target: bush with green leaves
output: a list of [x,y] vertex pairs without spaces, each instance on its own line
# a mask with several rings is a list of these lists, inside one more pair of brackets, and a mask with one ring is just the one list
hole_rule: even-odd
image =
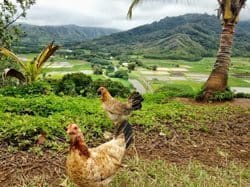
[[110,74],[108,73],[113,73],[115,69],[113,65],[108,65],[106,68],[106,75]]
[[[213,102],[220,101],[218,102],[225,101],[230,101],[234,99],[235,95],[230,89],[231,88],[226,88],[226,90],[222,92],[217,92],[215,93],[210,97],[208,99],[209,102]],[[202,101],[203,95],[202,96],[203,92],[204,91],[200,91],[195,98],[198,101]]]
[[94,64],[105,65],[109,65],[112,63],[109,61],[101,58],[95,57],[90,59],[89,58],[90,63]]
[[92,69],[93,67],[93,73],[97,75],[102,75],[103,72],[102,67],[102,66],[98,64],[94,64],[96,65],[93,65]]
[[116,96],[127,97],[130,92],[129,88],[125,87],[122,83],[108,79],[99,79],[94,81],[88,76],[81,73],[77,73],[73,74],[69,74],[64,76],[60,82],[58,87],[57,94],[63,93],[63,94],[67,95],[71,95],[92,96],[96,96],[97,94],[97,90],[100,86],[104,86],[105,87],[109,90],[112,95]]
[[123,79],[128,80],[129,77],[128,72],[127,70],[119,70],[114,73],[115,74],[110,75],[110,76],[115,78],[119,78]]
[[0,89],[0,94],[6,96],[24,97],[28,97],[31,95],[47,95],[51,93],[52,91],[51,85],[48,83],[44,81],[39,81],[27,85],[11,86],[4,87]]
[[101,108],[100,100],[95,98],[71,97],[67,96],[61,97],[51,95],[49,96],[44,96],[28,98],[22,98],[6,97],[0,96],[0,140],[12,146],[17,147],[20,149],[25,150],[29,149],[35,146],[38,135],[45,131],[46,135],[46,141],[44,146],[53,149],[57,149],[66,143],[66,135],[65,128],[68,124],[73,123],[79,124],[85,135],[86,140],[99,138],[105,130],[111,130],[112,126],[112,122],[107,118]]
[[236,93],[234,96],[234,98],[245,98],[250,99],[250,94],[246,93]]
[[134,64],[136,63],[129,63],[128,66],[128,70],[131,71],[135,70],[136,65]]
[[195,97],[195,96],[197,92],[196,90],[195,90],[190,86],[183,84],[168,84],[166,85],[165,85],[159,88],[155,91],[155,93],[159,93],[167,95],[170,97]]
[[[72,97],[66,96],[61,97],[53,95],[42,95],[38,97],[20,98],[0,96],[0,142],[4,142],[19,149],[26,150],[36,146],[36,141],[40,133],[46,132],[46,144],[42,147],[53,149],[59,149],[66,144],[66,137],[65,128],[69,123],[78,123],[84,134],[87,141],[91,145],[100,143],[99,141],[106,130],[111,131],[113,126],[111,121],[107,117],[101,106],[101,102],[99,98]],[[155,130],[161,131],[170,136],[173,131],[173,126],[175,131],[183,131],[187,132],[191,130],[203,131],[208,128],[209,129],[208,125],[212,122],[220,121],[235,113],[239,113],[246,112],[246,116],[248,111],[229,105],[213,105],[209,106],[199,105],[188,105],[171,99],[164,93],[159,92],[155,94],[145,94],[142,109],[134,112],[130,119],[130,124],[142,126],[145,131]],[[96,82],[96,88],[104,80],[100,80]]]
[[86,75],[82,73],[74,73],[72,74],[68,74],[64,76],[61,80],[48,79],[45,81],[34,82],[34,83],[27,85],[12,86],[4,87],[0,89],[0,95],[6,96],[23,97],[30,97],[44,95],[54,94],[62,96],[62,95],[79,96],[77,95],[84,96],[97,96],[97,89],[101,86],[105,86],[110,92],[113,96],[126,97],[130,94],[130,88],[124,86],[122,83],[108,79],[100,79],[93,81],[91,77]]
[[113,81],[109,79],[98,79],[94,81],[93,80],[91,87],[92,93],[96,93],[97,89],[101,86],[106,87],[108,89],[112,96],[128,97],[127,96],[129,95],[130,91],[130,89],[124,86],[123,85],[122,83],[115,81]]
[[138,59],[133,59],[133,60],[137,66],[139,66],[143,67],[143,65],[144,65],[142,61]]
[[79,95],[86,96],[92,82],[92,81],[91,77],[86,75],[82,73],[74,73],[72,74],[66,74],[59,83],[57,93],[62,93],[68,95]]

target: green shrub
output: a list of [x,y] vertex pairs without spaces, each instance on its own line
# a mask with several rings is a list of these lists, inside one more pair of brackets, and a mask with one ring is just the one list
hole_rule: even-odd
[[248,93],[236,93],[234,96],[234,98],[245,98],[250,99],[250,94]]
[[57,93],[59,93],[61,92],[67,95],[81,95],[86,96],[89,89],[90,85],[92,82],[92,81],[91,77],[86,75],[82,73],[75,73],[71,74],[66,74],[59,83]]
[[110,80],[111,79],[98,79],[94,81],[93,80],[91,87],[91,93],[96,93],[97,89],[101,86],[106,87],[108,89],[112,96],[113,96],[127,97],[128,96],[130,92],[129,88],[125,87],[122,83]]
[[124,80],[128,80],[129,74],[128,76],[128,71],[126,70],[119,70],[115,72],[112,77],[126,79]]
[[19,96],[23,97],[27,97],[31,95],[47,95],[51,93],[52,89],[49,83],[40,81],[39,82],[35,82],[31,84],[25,85],[15,86],[11,86],[5,87],[1,89],[0,90],[0,94],[6,96],[14,96],[18,97]]
[[82,73],[74,73],[72,74],[67,74],[60,80],[49,79],[45,81],[41,82],[37,82],[27,85],[19,86],[15,86],[17,87],[11,86],[5,87],[0,89],[0,95],[6,96],[25,97],[31,97],[43,95],[49,95],[54,93],[61,96],[65,95],[76,96],[97,96],[96,90],[101,86],[105,86],[110,92],[114,96],[126,97],[130,94],[130,89],[119,82],[108,79],[102,80],[100,79],[93,81],[90,76],[88,76]]
[[48,96],[43,96],[31,98],[17,98],[0,96],[0,141],[3,141],[9,145],[16,147],[23,150],[26,150],[36,146],[36,140],[41,132],[46,132],[46,141],[44,146],[53,149],[57,149],[66,143],[66,135],[65,128],[70,123],[77,123],[84,133],[87,141],[91,139],[98,143],[96,139],[102,135],[105,130],[111,130],[112,126],[112,122],[107,118],[101,108],[101,104],[99,99],[95,99],[79,97],[75,97],[75,98],[67,96],[61,97],[52,95]]
[[115,69],[114,66],[110,65],[109,64],[106,68],[106,74],[108,75],[110,73],[114,72]]
[[93,64],[105,65],[109,65],[112,63],[109,61],[101,58],[95,57],[88,60]]
[[157,89],[155,92],[156,93],[164,93],[168,95],[170,97],[195,97],[196,93],[196,92],[191,86],[183,84],[169,84],[167,85],[166,85]]
[[209,99],[212,101],[230,101],[234,98],[234,94],[231,90],[227,90],[223,92],[217,92],[213,95],[214,96]]
[[137,59],[133,59],[133,60],[137,66],[139,66],[143,67],[143,62],[141,60]]
[[101,65],[97,64],[93,66],[93,73],[97,75],[102,75],[103,72],[102,67]]
[[[229,101],[233,100],[234,96],[235,97],[234,93],[229,89],[231,88],[226,88],[226,90],[222,92],[216,92],[210,96],[207,100],[208,101],[214,102],[219,101]],[[203,92],[205,91],[201,90],[197,95],[196,97],[195,97],[197,101],[202,101],[203,97]]]
[[131,71],[135,70],[136,65],[134,63],[130,63],[129,65],[128,63],[128,70]]
[[166,92],[157,92],[159,93],[154,92],[156,93],[151,93],[145,94],[143,95],[145,103],[146,102],[160,104],[162,104],[168,102],[170,98],[169,94]]

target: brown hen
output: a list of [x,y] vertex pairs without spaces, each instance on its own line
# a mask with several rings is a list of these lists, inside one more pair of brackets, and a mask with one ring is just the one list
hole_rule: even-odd
[[84,141],[83,135],[80,129],[76,124],[72,124],[68,126],[67,132],[70,137],[70,152],[67,158],[66,165],[67,169],[67,173],[71,180],[77,185],[81,187],[99,187],[104,186],[109,183],[114,175],[121,166],[121,163],[127,148],[132,142],[132,130],[131,126],[127,121],[123,121],[119,127],[117,132],[112,140],[101,145],[95,148],[89,148]]
[[129,97],[127,102],[125,103],[123,103],[116,99],[112,97],[108,90],[104,87],[100,87],[97,91],[101,96],[102,105],[104,109],[107,113],[111,120],[116,124],[118,124],[122,122],[120,121],[127,120],[127,118],[131,113],[132,111],[136,110],[141,109],[142,105],[143,98],[139,92],[133,92]]

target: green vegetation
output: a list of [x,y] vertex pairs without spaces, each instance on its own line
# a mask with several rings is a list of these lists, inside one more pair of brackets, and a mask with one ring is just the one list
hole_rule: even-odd
[[3,56],[4,55],[12,60],[19,65],[22,72],[17,71],[19,70],[12,69],[8,70],[5,74],[5,78],[6,77],[8,76],[18,78],[20,82],[31,83],[37,81],[40,74],[44,66],[46,61],[52,56],[59,47],[60,46],[54,46],[53,42],[52,42],[34,59],[28,62],[25,62],[18,57],[13,53],[7,49],[3,48],[0,48],[0,52]]
[[[58,44],[65,46],[71,46],[80,41],[83,42],[83,41],[92,39],[118,32],[118,30],[109,28],[102,28],[86,27],[82,27],[74,25],[54,26],[40,26],[24,24],[20,24],[20,28],[25,34],[21,35],[21,38],[18,46],[23,46],[21,47],[15,47],[16,52],[21,53],[30,53],[39,52],[39,48],[40,49],[49,41],[55,40]],[[66,52],[70,53],[72,52],[66,51]]]
[[158,186],[156,187],[177,186],[189,186],[187,187],[196,186],[217,187],[240,186],[247,186],[249,183],[249,179],[248,177],[250,172],[249,168],[245,168],[234,164],[231,164],[225,168],[210,167],[197,163],[189,163],[188,165],[182,166],[167,163],[161,160],[150,161],[146,160],[142,160],[138,162],[134,159],[135,160],[128,160],[128,164],[129,172],[127,169],[123,169],[114,180],[110,186],[112,187],[121,186],[125,184],[128,186],[139,187],[143,186],[148,187]]
[[58,82],[54,83],[54,81],[51,85],[46,82],[33,82],[35,83],[25,85],[17,86],[7,86],[3,88],[0,89],[0,94],[4,96],[22,97],[30,97],[30,95],[47,95],[51,93],[52,91],[52,86],[57,87]]
[[[85,35],[88,29],[75,26],[41,27],[25,25],[20,26],[28,33],[22,39],[21,46],[14,49],[24,54],[13,56],[22,67],[22,61],[29,61],[30,72],[24,71],[30,83],[26,85],[20,85],[15,81],[0,88],[0,144],[5,152],[27,153],[34,156],[49,155],[57,156],[62,152],[59,163],[55,162],[57,166],[64,164],[68,143],[65,128],[69,123],[78,123],[89,146],[95,146],[106,141],[103,137],[105,131],[113,132],[113,125],[102,109],[100,100],[97,95],[96,90],[101,86],[106,87],[113,96],[125,101],[132,89],[129,79],[136,79],[149,93],[143,94],[144,100],[142,109],[134,112],[128,120],[133,126],[137,151],[131,154],[134,150],[130,149],[124,161],[128,167],[122,168],[115,177],[110,186],[204,186],[248,186],[250,180],[247,153],[248,144],[246,134],[249,130],[248,122],[249,110],[232,103],[218,104],[198,104],[187,98],[196,98],[199,94],[205,81],[216,59],[212,57],[217,49],[220,26],[214,16],[189,14],[184,16],[168,18],[125,32],[115,34],[90,41],[76,44],[80,38],[93,38],[93,35]],[[229,86],[234,87],[250,87],[249,75],[250,71],[248,22],[244,22],[239,25],[240,29],[238,33],[242,37],[236,37],[234,55],[239,57],[233,57],[230,69]],[[45,40],[55,39],[51,36],[50,31],[57,34],[56,41],[65,45],[69,49],[62,49],[45,64],[47,57],[42,60],[43,69],[38,71],[34,68],[37,64],[36,54]],[[241,93],[234,93],[229,89],[224,92],[218,92],[209,100],[214,101],[227,101],[236,98],[250,98],[249,94]],[[22,181],[22,186],[52,185],[47,176],[48,172],[44,170],[42,175],[36,178],[28,177]],[[55,170],[61,176],[55,180],[57,184],[65,178],[65,169]],[[92,28],[101,36],[115,31]],[[45,143],[41,145],[36,144],[41,134],[46,134]],[[46,33],[36,38],[43,28]],[[2,63],[1,68],[7,65]],[[52,61],[54,66],[49,66]],[[73,186],[69,181],[68,186]]]
[[121,80],[114,79],[114,81],[107,79],[100,79],[98,78],[93,81],[91,77],[81,73],[75,73],[73,74],[66,74],[61,80],[50,79],[42,81],[38,81],[34,83],[26,85],[12,86],[7,86],[0,89],[0,94],[5,96],[26,97],[44,95],[48,95],[52,93],[59,95],[82,96],[86,96],[91,97],[97,95],[96,91],[100,86],[104,86],[109,90],[112,95],[124,97],[128,96],[130,89],[124,82],[122,85]]
[[0,46],[3,47],[7,47],[7,48],[11,47],[12,43],[17,40],[20,35],[20,31],[18,26],[13,24],[19,19],[26,16],[26,13],[29,8],[35,3],[35,0],[20,0],[14,3],[13,1],[9,0],[5,0],[0,2]]
[[100,103],[98,99],[83,98],[81,97],[77,98],[67,97],[59,97],[51,95],[52,96],[42,96],[24,99],[8,97],[0,97],[0,101],[1,105],[0,110],[1,115],[0,120],[0,139],[12,146],[25,150],[32,148],[35,144],[37,137],[41,132],[45,132],[47,135],[47,142],[45,147],[54,148],[59,148],[67,142],[65,142],[66,134],[64,128],[70,123],[74,122],[79,123],[81,127],[86,134],[86,139],[92,139],[96,136],[100,136],[103,132],[103,130],[111,128],[111,123],[100,108]]
[[[102,108],[99,98],[72,97],[66,96],[60,97],[52,94],[36,96],[31,94],[26,98],[19,98],[0,96],[0,142],[5,142],[8,146],[8,150],[16,152],[19,150],[23,150],[41,155],[46,154],[47,149],[53,152],[66,150],[68,146],[65,128],[69,123],[75,123],[79,124],[89,145],[95,146],[103,142],[103,133],[106,131],[112,131],[113,126],[111,121],[107,118]],[[244,115],[248,115],[249,111],[228,104],[218,105],[190,105],[174,100],[160,89],[157,93],[144,95],[145,99],[142,110],[137,111],[131,116],[130,121],[136,130],[139,127],[140,131],[134,130],[138,133],[137,138],[143,135],[147,136],[156,133],[156,137],[159,137],[159,133],[163,133],[168,142],[176,135],[180,135],[192,143],[189,139],[193,133],[204,134],[209,137],[213,132],[211,124],[219,124],[230,116]],[[138,159],[134,158],[125,160],[127,167],[122,169],[114,179],[110,186],[114,186],[126,184],[128,186],[164,186],[168,185],[173,186],[177,185],[194,186],[222,186],[239,185],[246,186],[249,182],[249,168],[239,164],[226,161],[227,164],[223,167],[211,166],[193,160],[187,165],[170,163],[159,157],[151,160]],[[36,143],[40,133],[46,133],[46,143],[37,147]],[[34,181],[31,177],[27,183],[42,184],[49,184],[47,180]],[[191,88],[177,88],[172,88],[172,93],[178,94]]]
[[[112,127],[111,123],[102,110],[99,99],[95,98],[73,97],[66,97],[68,96],[59,97],[52,94],[47,95],[36,95],[35,89],[28,91],[29,97],[23,98],[19,98],[0,96],[0,111],[1,115],[0,122],[0,139],[12,145],[18,146],[20,144],[25,144],[23,148],[27,149],[34,144],[38,134],[42,132],[48,133],[50,138],[47,140],[50,144],[54,141],[61,138],[65,139],[64,127],[71,122],[75,122],[80,124],[84,130],[84,132],[88,131],[88,137],[92,137],[96,135],[101,136],[103,132]],[[174,124],[179,130],[186,129],[185,125],[193,124],[193,126],[190,130],[194,128],[198,130],[204,127],[211,120],[216,121],[232,113],[232,107],[228,106],[218,106],[212,107],[200,106],[194,107],[170,100],[174,93],[179,94],[181,89],[178,87],[169,92],[161,92],[159,91],[153,94],[148,94],[144,96],[145,100],[143,105],[143,109],[134,113],[130,120],[132,124],[142,125],[144,129],[151,130],[156,129],[154,128],[168,130],[164,124]],[[98,85],[107,84],[107,82],[98,79],[94,84]],[[110,89],[111,93],[117,93],[121,88]],[[24,92],[21,89],[20,94]],[[185,95],[185,87],[183,91]],[[27,140],[29,140],[26,145]]]
[[[200,60],[204,57],[210,57],[215,56],[218,48],[219,40],[219,36],[221,29],[220,21],[217,17],[204,14],[187,14],[187,15],[175,17],[167,17],[157,22],[153,22],[152,24],[141,26],[125,32],[117,33],[87,42],[83,42],[81,45],[82,48],[92,49],[110,53],[114,56],[118,56],[126,54],[142,55],[146,58],[179,60],[181,59],[191,61],[195,61]],[[234,41],[233,56],[248,57],[250,56],[249,52],[250,47],[249,34],[249,22],[242,21],[236,26],[238,27]]]

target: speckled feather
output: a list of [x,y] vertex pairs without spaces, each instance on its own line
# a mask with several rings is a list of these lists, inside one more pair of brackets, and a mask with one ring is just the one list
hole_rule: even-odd
[[[97,147],[88,149],[90,155],[83,155],[80,150],[76,147],[77,148],[72,147],[68,156],[66,164],[67,168],[67,173],[74,183],[82,187],[99,187],[104,186],[109,183],[112,177],[117,171],[120,168],[123,156],[124,156],[126,148],[124,136],[122,133],[119,137]],[[79,140],[82,141],[84,140]]]
[[[143,99],[139,93],[133,93],[128,99],[129,100],[125,103],[123,103],[116,99],[112,97],[108,91],[109,90],[104,89],[104,90],[101,97],[102,102],[102,106],[107,113],[110,118],[113,122],[118,123],[124,120],[126,120],[133,110],[137,110],[141,108],[141,103],[143,100]],[[134,103],[137,106],[133,106]],[[138,96],[140,97],[136,97],[136,94]]]

